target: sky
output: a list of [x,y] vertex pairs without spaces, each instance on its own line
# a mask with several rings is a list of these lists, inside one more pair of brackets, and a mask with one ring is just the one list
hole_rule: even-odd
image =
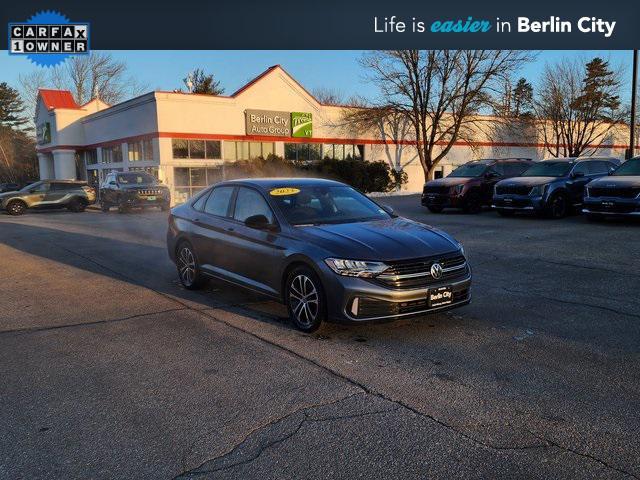
[[[225,89],[225,93],[231,93],[272,65],[279,64],[308,90],[312,91],[323,88],[339,92],[345,98],[357,95],[375,99],[377,88],[364,80],[365,73],[358,62],[364,52],[360,51],[110,51],[114,58],[127,62],[130,75],[136,78],[145,87],[145,91],[185,88],[182,80],[193,68],[202,68],[208,73],[213,73]],[[609,60],[613,66],[624,66],[623,101],[627,104],[630,92],[632,51],[568,51],[556,50],[538,52],[535,61],[525,66],[517,75],[527,78],[535,86],[545,64],[565,58],[580,58],[586,61],[596,56]],[[0,82],[6,82],[19,89],[19,76],[39,68],[23,57],[11,56],[6,52],[0,52]]]

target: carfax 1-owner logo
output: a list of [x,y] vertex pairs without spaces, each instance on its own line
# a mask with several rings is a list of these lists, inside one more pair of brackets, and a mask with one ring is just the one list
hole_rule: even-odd
[[71,55],[87,54],[90,48],[89,39],[89,24],[85,22],[71,22],[66,16],[54,11],[44,11],[36,14],[24,22],[12,22],[8,24],[9,55],[26,55],[33,63],[43,66],[54,66],[62,62]]

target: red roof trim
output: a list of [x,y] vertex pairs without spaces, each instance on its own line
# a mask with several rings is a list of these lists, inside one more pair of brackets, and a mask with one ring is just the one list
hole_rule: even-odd
[[80,109],[80,106],[77,104],[70,91],[66,90],[39,89],[38,92],[48,110],[59,108],[70,109]]

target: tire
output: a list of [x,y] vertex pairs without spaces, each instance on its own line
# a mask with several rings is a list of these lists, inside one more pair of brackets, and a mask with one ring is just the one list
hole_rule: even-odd
[[463,210],[465,213],[472,214],[479,214],[482,210],[482,203],[480,198],[478,195],[472,194],[466,199],[465,204]]
[[514,216],[515,212],[511,210],[499,209],[497,209],[498,214],[501,216],[506,217],[510,217]]
[[566,217],[569,211],[569,202],[567,196],[563,193],[556,193],[549,199],[546,211],[548,217],[554,219],[560,219]]
[[85,211],[86,207],[86,203],[80,199],[78,198],[74,198],[76,199],[71,200],[67,207],[68,210],[75,213],[79,213]]
[[323,286],[319,278],[311,268],[304,266],[300,266],[293,269],[288,275],[286,280],[285,299],[290,318],[297,329],[307,333],[312,333],[318,329],[327,316],[327,309]]
[[443,212],[443,207],[437,206],[428,206],[427,208],[431,213],[438,214]]
[[118,208],[118,213],[123,214],[127,213],[131,210],[130,209],[128,206],[124,205],[119,205]]
[[110,206],[104,202],[101,202],[100,204],[100,208],[103,213],[108,213],[110,210]]
[[197,256],[193,247],[188,241],[182,241],[176,250],[176,266],[178,271],[178,275],[181,283],[187,290],[199,290],[207,281],[206,277],[201,272]]
[[13,216],[18,216],[23,215],[27,208],[27,205],[23,201],[19,200],[13,200],[7,205],[6,209],[7,213]]
[[160,208],[162,212],[166,212],[170,210],[170,205],[168,204],[162,204]]

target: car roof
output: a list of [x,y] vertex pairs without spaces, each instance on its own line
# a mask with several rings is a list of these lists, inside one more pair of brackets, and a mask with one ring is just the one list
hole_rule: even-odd
[[563,157],[559,158],[555,158],[543,159],[542,162],[559,162],[574,163],[578,160],[577,159],[576,157]]
[[302,178],[247,178],[225,181],[217,185],[242,185],[253,186],[265,190],[269,190],[274,188],[287,187],[314,186],[344,186],[344,183],[326,179],[300,177]]

